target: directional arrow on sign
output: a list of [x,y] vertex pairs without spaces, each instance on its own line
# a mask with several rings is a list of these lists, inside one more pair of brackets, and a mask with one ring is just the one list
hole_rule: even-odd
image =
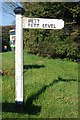
[[52,19],[38,18],[31,18],[23,17],[23,28],[27,28],[31,29],[29,28],[34,29],[39,29],[37,28],[42,29],[62,29],[64,26],[64,21],[61,19]]
[[61,19],[52,19],[38,18],[31,18],[23,17],[23,28],[35,29],[39,29],[37,28],[42,29],[62,29],[64,26],[64,21]]

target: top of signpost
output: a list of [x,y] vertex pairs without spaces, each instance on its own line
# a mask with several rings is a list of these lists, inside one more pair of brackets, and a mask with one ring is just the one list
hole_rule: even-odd
[[14,13],[17,14],[19,14],[24,15],[25,11],[22,7],[18,7],[14,9]]

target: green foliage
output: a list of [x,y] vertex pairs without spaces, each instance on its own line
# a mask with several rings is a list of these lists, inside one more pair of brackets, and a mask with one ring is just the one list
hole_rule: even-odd
[[68,58],[76,59],[80,58],[80,54],[79,51],[80,47],[79,42],[79,33],[78,29],[79,25],[79,15],[80,11],[79,7],[80,7],[78,3],[64,3],[66,2],[60,3],[49,3],[51,2],[36,3],[32,2],[34,3],[23,3],[24,5],[24,7],[27,12],[25,12],[25,14],[27,17],[31,17],[48,18],[55,19],[53,18],[59,19],[63,19],[65,23],[65,25],[63,29],[59,30],[29,30],[24,30],[24,49],[25,49],[30,53],[36,54],[38,55],[45,56],[50,58],[54,58],[58,57],[63,58],[67,57]]
[[25,50],[26,48],[28,52],[31,53],[39,55],[46,57],[52,58],[61,57],[59,58],[64,58],[68,57],[66,58],[78,59],[80,55],[79,54],[79,50],[78,35],[77,37],[78,33],[77,32],[79,31],[72,32],[70,36],[69,35],[67,36],[65,35],[64,37],[63,32],[65,31],[61,30],[52,31],[54,30],[51,31],[47,30],[44,31],[44,30],[37,31],[39,30],[28,30],[30,31],[25,31],[24,34],[24,42],[26,41],[26,43],[24,43],[24,46]]
[[14,26],[10,26],[12,25],[8,26],[2,26],[2,39],[4,39],[8,41],[10,40],[9,31],[10,30],[14,28]]
[[14,29],[14,26],[2,26],[2,37],[0,41],[2,43],[1,46],[0,50],[2,48],[1,52],[2,51],[4,51],[4,45],[8,46],[7,47],[7,50],[11,50],[10,45],[10,38],[9,31],[12,29]]
[[77,2],[67,2],[67,3],[65,2],[61,3],[63,2],[58,3],[60,2],[36,2],[38,3],[34,2],[30,2],[32,3],[27,2],[23,2],[25,3],[22,3],[24,7],[25,11],[26,9],[25,15],[28,17],[39,17],[43,18],[41,17],[46,18],[58,18],[58,19],[60,18],[64,20],[65,21],[69,21],[67,22],[73,21],[73,18],[77,20],[78,19],[79,19],[78,17],[80,13],[80,9],[78,8],[80,8],[80,4]]

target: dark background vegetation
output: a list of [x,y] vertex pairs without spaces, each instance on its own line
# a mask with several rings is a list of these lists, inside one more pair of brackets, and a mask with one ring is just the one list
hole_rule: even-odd
[[[59,30],[47,30],[39,29],[33,30],[35,29],[24,29],[24,49],[26,49],[28,53],[34,54],[50,58],[64,58],[75,59],[79,59],[80,57],[80,51],[79,53],[80,47],[80,30],[79,24],[80,26],[80,18],[79,20],[80,14],[80,6],[79,2],[71,2],[67,3],[65,2],[61,3],[49,2],[36,2],[28,3],[30,2],[25,2],[23,3],[22,3],[24,8],[26,12],[25,11],[25,16],[35,18],[44,18],[59,19],[63,19],[65,23],[65,25],[63,29]],[[2,27],[2,37],[7,40],[9,41],[9,30],[15,26],[4,26],[6,27]]]
[[[11,29],[15,29],[14,28],[13,24],[12,26],[2,26],[2,35],[0,41],[0,46],[1,44],[0,49],[0,51],[4,51],[2,52],[6,51],[4,49],[5,44],[7,47],[8,52],[10,49],[11,51],[10,44],[10,37],[9,32]],[[1,48],[2,46],[2,50]]]

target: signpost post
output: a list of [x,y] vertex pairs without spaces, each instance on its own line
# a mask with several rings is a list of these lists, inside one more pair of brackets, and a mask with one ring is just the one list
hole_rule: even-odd
[[24,87],[22,86],[24,85],[23,76],[23,28],[36,29],[62,29],[64,26],[64,21],[61,19],[53,19],[37,18],[29,18],[23,17],[23,15],[25,11],[23,8],[19,7],[17,7],[14,11],[16,15],[16,34],[15,49],[15,98],[16,106],[21,107],[23,107],[24,100],[23,95],[24,97],[23,90]]
[[23,97],[23,33],[22,20],[22,16],[24,13],[24,9],[20,7],[19,7],[14,10],[14,11],[16,15],[16,34],[15,49],[15,98],[16,106],[21,107],[23,107],[24,100]]

